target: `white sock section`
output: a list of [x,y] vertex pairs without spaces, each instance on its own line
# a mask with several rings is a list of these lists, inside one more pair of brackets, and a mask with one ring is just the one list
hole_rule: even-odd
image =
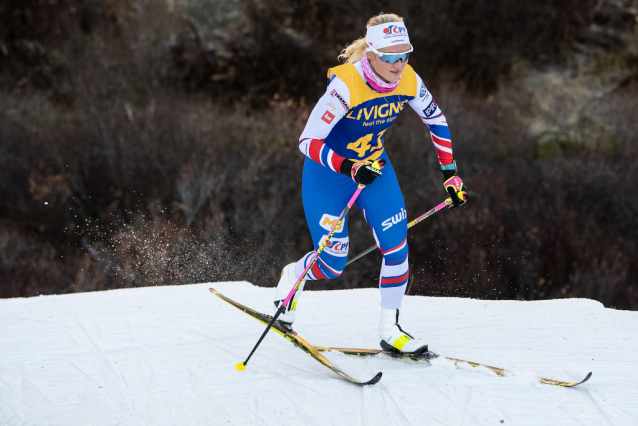
[[401,263],[397,265],[386,265],[385,259],[383,259],[380,276],[381,307],[385,309],[400,309],[402,305],[402,300],[406,290],[409,273],[409,266],[407,256],[406,259]]
[[402,305],[402,301],[407,285],[403,285],[399,287],[384,288],[380,288],[381,296],[381,307],[385,309],[394,309],[392,310],[400,309]]

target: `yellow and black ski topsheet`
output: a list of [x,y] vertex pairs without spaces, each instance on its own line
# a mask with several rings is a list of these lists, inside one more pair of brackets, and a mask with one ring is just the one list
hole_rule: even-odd
[[[313,346],[300,337],[295,331],[284,327],[277,321],[273,324],[272,329],[319,362],[326,367],[343,378],[353,383],[361,385],[369,385],[376,384],[382,378],[382,372],[377,373],[373,378],[367,381],[360,381],[343,372],[332,363]],[[223,295],[214,289],[210,288],[211,292],[223,300],[266,325],[268,325],[272,319],[272,316],[267,315],[247,307]]]
[[[512,376],[516,374],[511,371],[474,362],[457,359],[436,354],[432,352],[426,352],[418,356],[412,356],[399,352],[387,352],[380,349],[364,349],[348,348],[328,347],[316,346],[313,348],[320,352],[329,351],[337,351],[345,354],[359,356],[372,356],[382,354],[395,358],[405,358],[412,359],[416,361],[425,360],[430,360],[436,358],[444,359],[453,362],[456,366],[466,365],[473,367],[482,367],[490,370],[500,376]],[[540,383],[554,386],[569,387],[573,387],[581,384],[589,380],[593,373],[589,372],[585,378],[579,382],[572,382],[562,381],[540,377],[536,378]]]

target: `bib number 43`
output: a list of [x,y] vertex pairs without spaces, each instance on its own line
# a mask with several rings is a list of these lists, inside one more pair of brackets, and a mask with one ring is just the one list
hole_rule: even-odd
[[387,129],[382,131],[377,135],[376,140],[377,144],[374,146],[372,146],[372,141],[375,134],[369,134],[364,136],[360,138],[356,141],[348,144],[347,149],[357,152],[359,158],[361,159],[368,158],[374,152],[383,149],[383,144],[382,137]]

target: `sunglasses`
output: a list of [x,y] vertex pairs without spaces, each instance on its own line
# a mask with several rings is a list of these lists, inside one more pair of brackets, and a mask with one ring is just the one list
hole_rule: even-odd
[[391,64],[395,64],[398,60],[405,62],[409,59],[410,53],[414,50],[411,47],[409,51],[398,53],[384,53],[377,50],[371,46],[368,45],[367,47],[380,58],[381,61]]

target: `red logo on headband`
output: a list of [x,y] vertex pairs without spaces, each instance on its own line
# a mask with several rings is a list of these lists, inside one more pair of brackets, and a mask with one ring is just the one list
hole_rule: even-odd
[[335,117],[336,116],[328,111],[326,111],[322,117],[322,120],[327,123],[330,124],[332,124],[331,123]]
[[383,30],[384,34],[390,34],[395,33],[395,34],[399,33],[403,33],[407,32],[405,27],[401,27],[393,25],[390,25],[390,26],[386,28]]

